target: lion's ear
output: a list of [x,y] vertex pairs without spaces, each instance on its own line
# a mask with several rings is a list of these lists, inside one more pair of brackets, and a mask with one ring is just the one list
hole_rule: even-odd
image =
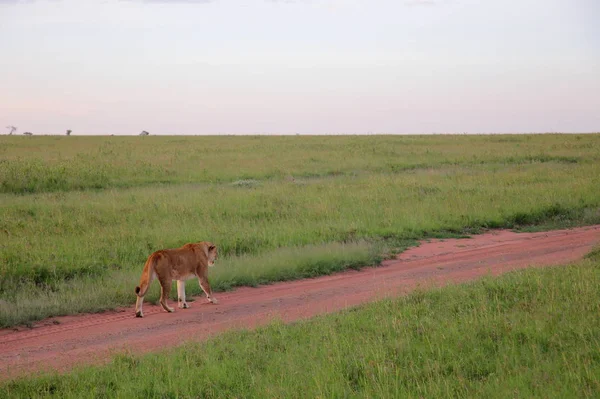
[[210,245],[208,249],[209,251],[213,251],[216,247],[215,245]]

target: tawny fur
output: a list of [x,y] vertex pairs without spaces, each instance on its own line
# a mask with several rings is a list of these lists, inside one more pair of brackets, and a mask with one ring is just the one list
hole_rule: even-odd
[[185,300],[185,280],[190,278],[197,277],[201,288],[206,294],[209,301],[216,304],[217,300],[212,295],[212,291],[208,279],[208,268],[213,265],[218,255],[216,246],[209,242],[187,243],[180,248],[159,250],[151,254],[146,261],[139,284],[135,289],[137,295],[136,308],[136,317],[143,317],[142,305],[144,297],[154,278],[158,278],[161,288],[160,303],[164,310],[171,312],[175,310],[167,305],[167,301],[173,280],[178,280],[178,296],[180,309],[190,307]]

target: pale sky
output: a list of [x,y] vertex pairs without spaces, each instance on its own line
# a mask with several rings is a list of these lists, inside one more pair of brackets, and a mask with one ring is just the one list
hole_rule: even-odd
[[35,134],[62,134],[69,128],[75,134],[137,134],[145,129],[152,134],[264,134],[570,132],[600,132],[600,0],[159,0],[0,0],[0,134],[8,134],[7,124]]

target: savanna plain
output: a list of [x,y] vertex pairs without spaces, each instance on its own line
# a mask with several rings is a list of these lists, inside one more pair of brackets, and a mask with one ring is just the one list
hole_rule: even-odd
[[[103,311],[135,303],[134,289],[146,257],[155,250],[208,239],[220,247],[220,257],[209,278],[215,291],[332,273],[343,269],[373,266],[423,239],[464,236],[495,228],[542,230],[600,223],[600,134],[572,135],[540,135],[356,136],[56,137],[0,136],[0,326],[7,328],[58,315]],[[82,368],[67,374],[26,377],[0,383],[0,396],[15,397],[442,397],[597,397],[600,393],[600,257],[597,250],[575,265],[517,272],[464,285],[424,291],[295,324],[274,323],[258,330],[230,332],[203,343],[192,343],[156,355],[117,355],[109,365]],[[187,294],[200,294],[198,284],[189,280]],[[153,303],[159,298],[156,282],[147,297]]]

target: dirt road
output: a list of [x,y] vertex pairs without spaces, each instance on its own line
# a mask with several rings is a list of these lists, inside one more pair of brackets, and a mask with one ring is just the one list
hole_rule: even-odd
[[0,330],[0,379],[29,374],[42,370],[55,369],[63,371],[79,364],[100,363],[109,360],[112,354],[125,350],[145,352],[176,345],[188,340],[202,340],[224,330],[236,328],[250,328],[267,323],[274,318],[290,321],[301,319],[393,295],[403,295],[418,286],[436,285],[467,281],[489,274],[496,275],[507,271],[530,266],[543,266],[564,264],[580,259],[600,241],[600,225],[575,229],[540,233],[515,233],[507,231],[496,231],[466,239],[433,240],[405,252],[393,260],[385,261],[381,267],[346,272],[324,277],[276,284],[254,288],[241,288],[231,292],[217,294],[220,303],[216,305],[205,303],[205,298],[198,298],[189,309],[167,314],[154,305],[146,304],[144,319],[134,318],[133,293],[131,307],[120,311],[97,314],[54,318],[40,323],[32,329]]

